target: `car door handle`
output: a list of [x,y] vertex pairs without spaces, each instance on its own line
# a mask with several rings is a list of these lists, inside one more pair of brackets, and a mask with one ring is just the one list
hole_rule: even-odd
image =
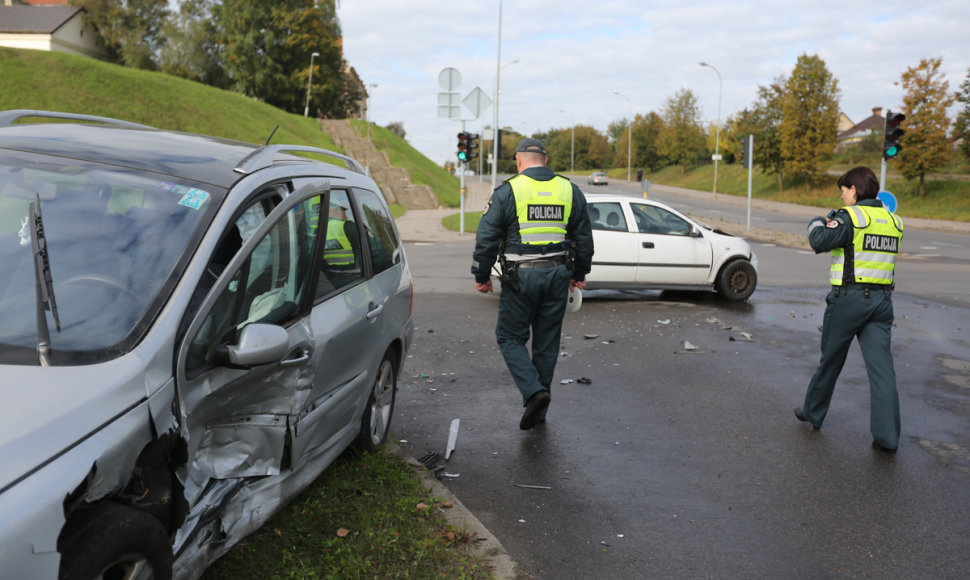
[[280,366],[292,366],[304,363],[310,359],[310,350],[305,348],[301,348],[292,352],[280,362]]
[[383,305],[375,305],[371,303],[372,309],[367,312],[366,317],[368,319],[373,319],[380,315],[383,311]]
[[642,242],[642,247],[650,249],[650,248],[654,248],[655,246],[653,242],[648,242],[644,241],[646,242]]

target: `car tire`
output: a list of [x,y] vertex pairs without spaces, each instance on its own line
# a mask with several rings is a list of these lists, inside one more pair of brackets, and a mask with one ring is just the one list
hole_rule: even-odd
[[757,272],[748,260],[738,259],[725,265],[718,276],[716,284],[716,291],[722,297],[731,301],[740,301],[747,300],[754,292],[757,282]]
[[173,560],[171,544],[167,531],[160,521],[149,513],[114,502],[107,502],[101,506],[97,507],[80,522],[71,527],[69,535],[65,537],[66,544],[62,549],[59,578],[63,580],[90,580],[94,578],[152,578],[156,580],[171,580]]
[[361,429],[354,446],[363,451],[375,452],[387,439],[394,408],[396,396],[396,368],[394,355],[390,351],[384,355],[378,370],[377,375],[367,400],[361,423]]

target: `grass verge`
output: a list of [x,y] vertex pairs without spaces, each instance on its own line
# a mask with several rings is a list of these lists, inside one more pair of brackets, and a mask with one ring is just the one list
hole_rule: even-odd
[[203,576],[204,580],[309,578],[320,579],[372,578],[387,579],[489,579],[494,577],[483,556],[476,553],[477,537],[447,524],[442,511],[451,506],[434,497],[417,476],[412,466],[386,448],[374,454],[361,453],[351,449],[344,453],[303,493],[261,529],[244,539],[211,567]]
[[[970,221],[970,181],[958,178],[948,179],[926,179],[927,193],[925,197],[918,197],[918,180],[911,181],[896,177],[890,172],[885,188],[894,194],[898,201],[897,213],[904,218],[909,217],[948,220],[966,222]],[[752,174],[752,196],[757,199],[786,202],[826,208],[836,208],[842,205],[839,189],[835,186],[839,175],[829,175],[824,186],[813,187],[806,183],[786,184],[783,190],[779,192],[777,176],[764,174],[757,170]],[[713,165],[699,167],[685,171],[680,168],[669,168],[644,176],[655,183],[711,192],[713,185]],[[738,165],[721,164],[718,174],[718,194],[746,196],[748,172]]]

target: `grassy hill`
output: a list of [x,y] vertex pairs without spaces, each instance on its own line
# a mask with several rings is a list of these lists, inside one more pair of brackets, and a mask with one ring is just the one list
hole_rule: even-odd
[[[15,109],[51,110],[113,117],[165,129],[211,135],[254,143],[264,143],[278,124],[279,128],[273,138],[273,142],[307,145],[343,152],[313,119],[289,113],[239,94],[159,73],[128,68],[91,59],[62,53],[0,48],[0,110]],[[446,206],[448,197],[457,198],[458,180],[426,158],[392,132],[377,127],[375,142],[379,149],[388,149],[393,164],[409,168],[416,182],[429,184]]]

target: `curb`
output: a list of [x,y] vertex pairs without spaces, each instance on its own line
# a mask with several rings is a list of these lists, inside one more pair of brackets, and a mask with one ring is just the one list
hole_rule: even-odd
[[407,454],[396,442],[389,441],[384,445],[392,454],[400,458],[413,467],[415,473],[430,490],[435,497],[453,504],[453,507],[440,510],[447,522],[456,528],[471,534],[480,539],[473,552],[485,558],[497,580],[517,580],[517,566],[505,550],[501,543],[460,501],[451,491],[435,478],[431,472],[414,458]]

